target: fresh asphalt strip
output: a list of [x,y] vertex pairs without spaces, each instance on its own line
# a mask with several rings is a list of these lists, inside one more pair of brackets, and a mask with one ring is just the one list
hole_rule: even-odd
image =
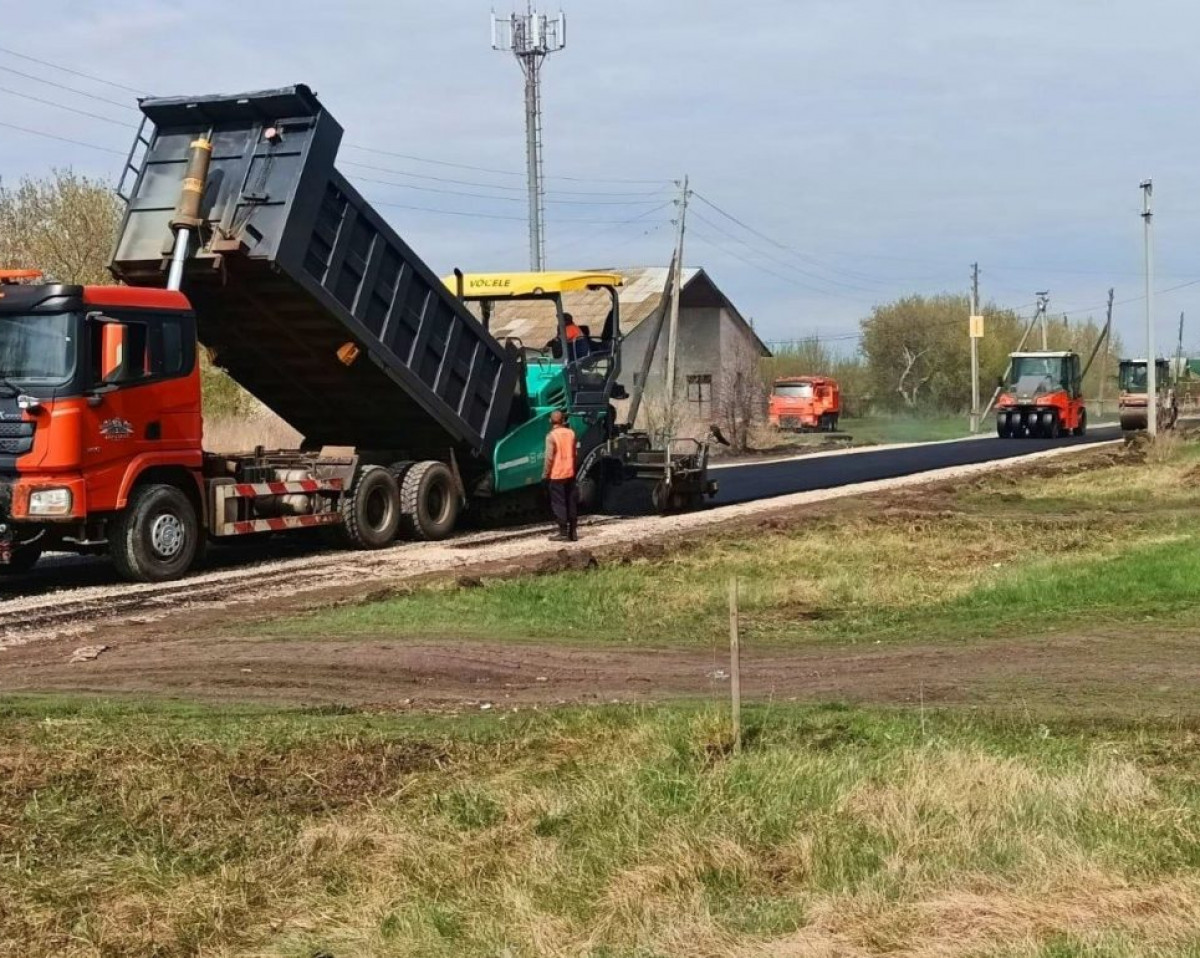
[[850,450],[843,453],[810,455],[768,462],[732,465],[713,471],[719,483],[719,492],[713,503],[718,506],[764,499],[794,493],[907,476],[939,469],[1021,457],[1028,454],[1066,446],[1080,446],[1121,438],[1119,426],[1106,424],[1089,429],[1087,437],[1059,439],[1028,439],[972,438],[947,442],[927,443],[872,450]]

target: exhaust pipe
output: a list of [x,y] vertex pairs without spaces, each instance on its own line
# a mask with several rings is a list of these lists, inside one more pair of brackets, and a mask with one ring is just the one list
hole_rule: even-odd
[[182,285],[184,265],[188,257],[191,233],[198,230],[203,221],[201,207],[213,149],[210,133],[192,142],[178,203],[170,224],[175,233],[175,240],[168,273],[167,290],[180,290]]

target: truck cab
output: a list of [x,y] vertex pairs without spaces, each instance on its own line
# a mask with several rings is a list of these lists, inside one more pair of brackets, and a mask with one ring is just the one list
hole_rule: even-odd
[[1011,353],[1008,379],[1000,381],[1001,393],[997,402],[997,433],[1000,438],[1021,437],[1057,438],[1063,435],[1083,436],[1086,432],[1087,414],[1083,398],[1079,355],[1072,351],[1039,351]]
[[[25,571],[49,548],[87,550],[114,536],[118,519],[141,487],[169,483],[178,491],[172,502],[201,511],[201,411],[194,320],[187,300],[180,292],[40,283],[36,271],[8,271],[0,279],[0,570]],[[167,503],[144,546],[169,564],[189,565],[199,546],[199,528]]]

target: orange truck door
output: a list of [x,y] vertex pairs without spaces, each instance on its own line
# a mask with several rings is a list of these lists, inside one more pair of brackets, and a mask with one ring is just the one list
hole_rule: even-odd
[[85,404],[82,423],[83,465],[87,480],[89,508],[96,511],[118,508],[120,493],[129,470],[156,464],[199,466],[201,436],[198,372],[189,323],[181,316],[115,316],[120,322],[95,324],[89,332],[94,395]]

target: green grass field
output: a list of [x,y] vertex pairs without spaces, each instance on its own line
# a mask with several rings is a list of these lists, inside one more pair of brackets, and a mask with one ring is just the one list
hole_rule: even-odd
[[747,633],[758,644],[792,645],[811,642],[953,640],[1068,628],[1077,623],[1168,623],[1188,620],[1200,600],[1200,489],[1193,483],[1200,447],[1173,449],[1164,461],[1125,464],[1018,483],[1004,473],[927,501],[883,508],[870,504],[795,524],[709,538],[663,559],[638,559],[589,571],[514,578],[471,590],[438,584],[389,601],[338,608],[266,626],[267,634],[279,636],[378,633],[398,636],[708,646],[726,634],[728,576],[739,576]]
[[745,751],[732,756],[724,715],[713,708],[608,709],[451,720],[14,700],[0,715],[0,939],[22,956],[497,956],[935,955],[1028,958],[1195,955],[1200,944],[1200,764],[1194,728],[989,721],[979,717],[780,707],[750,709]]
[[850,434],[855,444],[879,444],[935,441],[961,438],[969,435],[969,424],[966,416],[959,415],[917,416],[887,416],[879,415],[856,418],[844,417],[839,422],[840,431]]

